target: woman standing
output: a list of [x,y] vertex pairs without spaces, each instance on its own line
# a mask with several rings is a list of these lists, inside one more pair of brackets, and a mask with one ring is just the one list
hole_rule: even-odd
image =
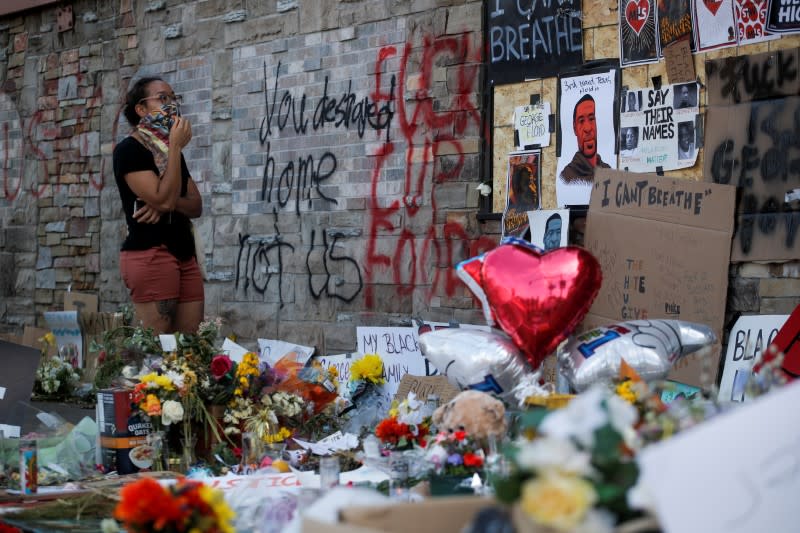
[[179,115],[181,98],[175,94],[169,84],[157,77],[146,77],[137,81],[128,93],[124,110],[125,117],[135,130],[115,147],[113,157],[114,173],[127,223],[128,234],[121,247],[120,262],[121,274],[134,304],[137,318],[144,327],[152,327],[156,333],[196,333],[204,312],[204,286],[195,254],[195,246],[190,219],[199,217],[202,212],[202,199],[181,152],[192,138],[190,122]]

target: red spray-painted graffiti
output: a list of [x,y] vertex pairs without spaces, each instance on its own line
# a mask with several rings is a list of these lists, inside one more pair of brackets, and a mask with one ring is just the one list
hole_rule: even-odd
[[[484,236],[472,240],[463,225],[456,222],[445,223],[439,236],[436,225],[437,209],[435,192],[437,185],[459,176],[464,166],[464,156],[460,139],[471,125],[481,129],[481,113],[470,100],[470,94],[477,94],[479,49],[470,50],[469,34],[465,34],[437,39],[425,37],[420,69],[420,86],[412,100],[406,100],[405,89],[409,62],[413,49],[411,43],[406,44],[401,58],[399,91],[396,100],[401,131],[406,141],[405,189],[402,204],[408,219],[419,215],[428,179],[432,182],[430,197],[433,217],[418,251],[416,235],[404,227],[401,231],[393,255],[378,252],[378,233],[396,229],[392,218],[402,210],[399,199],[384,208],[378,203],[378,184],[387,159],[395,151],[394,142],[388,141],[382,144],[375,154],[375,166],[372,174],[369,207],[371,215],[365,265],[365,291],[366,307],[374,307],[374,281],[377,269],[390,269],[399,294],[410,294],[419,283],[430,283],[428,298],[440,292],[442,281],[445,295],[453,296],[459,283],[453,268],[445,269],[444,281],[440,268],[434,268],[433,279],[429,279],[426,265],[432,257],[436,266],[444,261],[451,265],[465,252],[471,257],[496,246],[494,239]],[[433,69],[438,60],[455,58],[463,62],[457,69],[457,83],[452,106],[443,112],[435,112],[432,94]],[[372,97],[376,102],[389,100],[392,95],[381,91],[381,74],[387,61],[398,54],[395,46],[385,46],[379,51],[375,67],[375,91]],[[451,152],[457,155],[456,164],[435,174],[433,163],[440,149],[447,144],[452,146]],[[422,163],[416,166],[416,179],[414,179],[414,155],[420,149],[422,154]]]
[[[61,163],[65,161],[77,162],[96,154],[90,154],[89,128],[93,118],[101,113],[103,96],[102,86],[95,85],[90,99],[95,105],[83,107],[76,118],[75,124],[63,130],[54,122],[44,120],[45,110],[37,110],[27,120],[20,118],[22,143],[12,141],[18,133],[11,130],[8,122],[4,123],[1,133],[2,159],[3,198],[12,202],[16,200],[21,192],[26,191],[36,198],[42,197],[49,189],[53,194],[68,184],[63,183],[60,168]],[[106,157],[101,158],[99,172],[87,172],[89,186],[98,191],[102,190],[105,186],[107,170]],[[113,119],[112,138],[116,140],[122,108],[120,104]],[[24,184],[24,166],[33,164],[37,167],[35,171],[27,174],[36,177],[31,183]],[[48,160],[55,158],[57,162],[55,175],[51,176],[48,170]],[[76,152],[66,157],[47,156],[48,151],[52,153],[68,151]],[[73,147],[68,140],[73,136],[78,136],[78,147]],[[19,175],[11,175],[10,168],[16,168]],[[43,149],[42,144],[49,144],[48,150]],[[0,93],[0,97],[6,97],[5,93]]]

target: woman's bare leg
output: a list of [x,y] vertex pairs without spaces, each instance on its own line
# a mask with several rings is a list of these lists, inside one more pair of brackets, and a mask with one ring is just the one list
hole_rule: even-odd
[[175,333],[175,318],[179,305],[176,299],[169,299],[160,301],[141,303],[135,303],[136,318],[145,328],[152,327],[155,334],[171,333]]
[[175,331],[187,334],[196,334],[200,323],[203,319],[204,315],[204,300],[198,300],[200,301],[185,302],[177,304],[177,310],[174,323],[175,327]]

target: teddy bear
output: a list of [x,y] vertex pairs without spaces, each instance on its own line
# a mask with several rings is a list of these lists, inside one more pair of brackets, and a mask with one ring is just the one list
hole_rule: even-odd
[[475,390],[465,390],[456,395],[452,400],[436,409],[432,417],[432,421],[439,431],[449,432],[463,430],[470,436],[477,439],[485,439],[491,435],[499,437],[505,435],[507,428],[507,422],[505,416],[505,406],[503,402],[486,393]]

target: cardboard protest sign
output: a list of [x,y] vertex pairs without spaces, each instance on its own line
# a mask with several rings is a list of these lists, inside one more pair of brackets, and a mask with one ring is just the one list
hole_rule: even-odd
[[[709,106],[706,115],[704,178],[711,182],[739,186],[742,194],[736,213],[737,224],[731,256],[733,261],[775,261],[796,259],[800,254],[800,241],[797,236],[800,219],[800,206],[790,199],[791,192],[800,186],[800,145],[796,141],[795,115],[800,112],[799,57],[797,49],[763,54],[735,61],[714,61],[707,64]],[[720,105],[731,101],[739,103],[735,105]],[[795,96],[783,96],[789,92]],[[738,76],[746,78],[743,83]],[[753,76],[759,80],[754,84]]]
[[692,24],[692,16],[689,0],[675,0],[667,1],[661,0],[657,2],[658,10],[658,26],[660,45],[662,51],[672,43],[686,36],[690,37],[690,47],[693,52],[696,48],[693,37]]
[[547,147],[550,143],[550,132],[549,117],[551,113],[549,101],[535,105],[521,106],[515,108],[514,117],[515,143],[518,150],[523,150],[535,147]]
[[440,375],[434,376],[415,376],[407,373],[402,379],[395,395],[395,400],[402,401],[408,397],[409,392],[413,392],[418,400],[425,401],[429,396],[434,395],[438,396],[440,405],[448,402],[460,392],[460,389],[452,385],[445,376]]
[[642,104],[637,111],[627,111],[620,114],[620,139],[619,168],[633,172],[654,172],[658,170],[671,170],[690,167],[695,164],[698,148],[697,143],[696,122],[699,111],[698,96],[699,87],[696,82],[677,85],[663,85],[659,88],[629,90],[622,98],[634,101],[641,100]]
[[656,13],[655,0],[630,0],[626,3],[621,3],[619,11],[619,24],[620,62],[622,67],[657,62],[659,55],[659,40],[656,33],[656,24],[655,19]]
[[538,209],[540,205],[540,193],[541,151],[537,150],[510,154],[508,166],[506,190],[506,204],[503,216],[503,236],[513,236],[522,237],[528,229],[528,221],[527,212],[534,209]]
[[[735,193],[735,187],[655,176],[651,174],[635,174],[598,168],[595,179],[587,221],[585,247],[594,254],[603,269],[603,284],[583,324],[583,329],[627,320],[669,318],[695,322],[712,327],[720,339],[724,320]],[[679,360],[669,375],[669,379],[700,387],[700,375],[703,362],[694,354]],[[718,345],[709,363],[713,375],[718,365],[719,349]]]
[[99,300],[97,295],[86,293],[81,293],[69,291],[64,294],[64,311],[75,310],[82,313],[89,312],[98,312],[98,302]]
[[616,168],[616,98],[619,75],[618,68],[586,74],[561,76],[558,81],[559,123],[557,139],[558,160],[556,174],[556,193],[558,206],[584,205],[589,202],[594,168]]
[[768,3],[766,23],[766,28],[769,32],[787,34],[800,32],[800,4],[790,0],[769,0]]
[[780,328],[786,321],[789,315],[759,315],[755,316],[743,316],[738,319],[730,332],[718,394],[718,402],[741,402],[751,399],[746,396],[745,386],[752,373],[754,363],[762,356],[769,345],[777,335]]
[[515,0],[492,0],[484,3],[485,8],[486,32],[484,39],[488,53],[488,77],[492,85],[521,82],[527,79],[552,77],[564,68],[581,65],[583,61],[582,12],[580,0],[561,0],[557,2],[535,2],[522,5]]
[[688,38],[684,37],[672,43],[663,49],[664,59],[666,66],[668,80],[673,84],[689,82],[696,80],[696,74],[694,66],[694,61],[690,47],[690,43]]
[[767,7],[768,0],[734,0],[734,11],[737,24],[737,38],[739,45],[752,44],[778,38],[778,35],[771,34],[766,30],[767,18]]
[[800,398],[800,384],[792,384],[774,390],[752,402],[715,417],[671,438],[644,448],[636,458],[641,470],[637,483],[654,504],[660,527],[666,533],[750,531],[787,532],[797,531],[797,496],[800,492],[800,477],[796,473],[800,425],[791,422]]
[[705,65],[707,84],[707,97],[709,106],[715,106],[735,104],[800,95],[800,48],[795,48],[765,53],[724,58],[707,61]]
[[699,51],[705,51],[716,48],[735,45],[737,41],[736,36],[736,23],[734,19],[733,0],[699,0],[693,3],[695,8],[695,22],[694,26],[696,43]]
[[559,210],[547,210],[529,211],[528,215],[531,232],[531,243],[546,251],[568,245],[568,239],[570,212],[567,208]]

